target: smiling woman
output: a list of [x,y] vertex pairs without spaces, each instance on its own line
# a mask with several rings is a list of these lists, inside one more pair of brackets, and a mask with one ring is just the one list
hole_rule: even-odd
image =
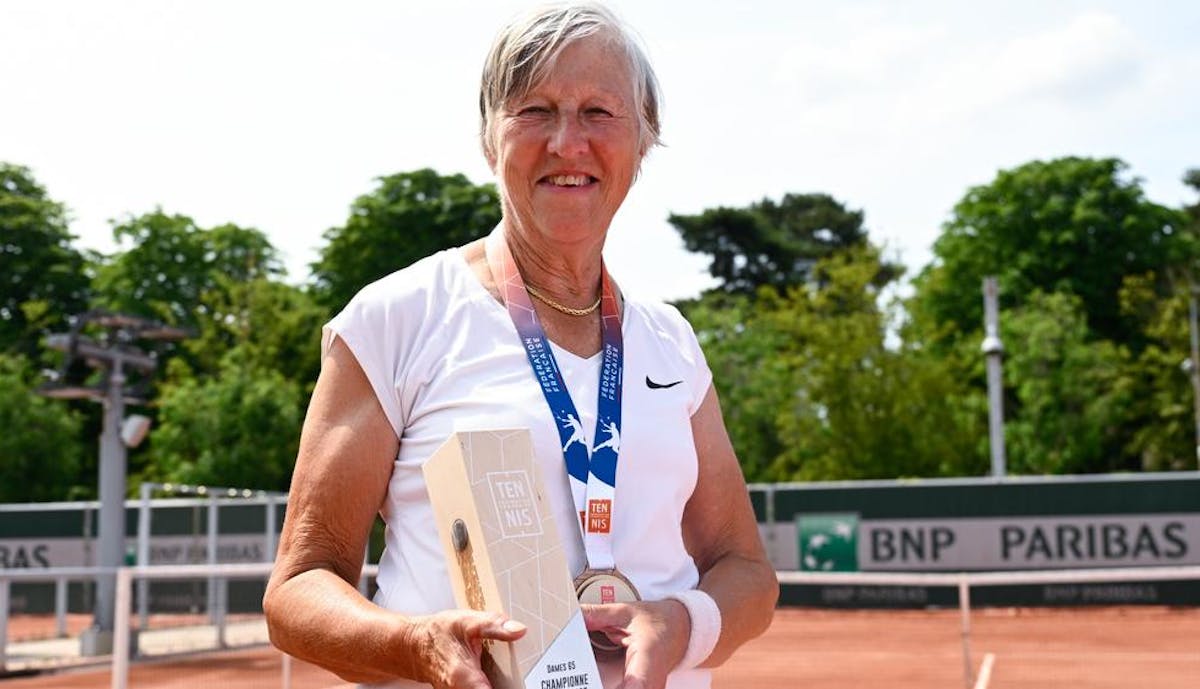
[[504,102],[495,117],[495,140],[490,147],[489,163],[500,179],[505,213],[515,237],[535,233],[560,241],[603,241],[612,218],[624,200],[644,154],[628,59],[609,37],[596,35],[581,38],[563,48],[543,79],[527,93]]
[[[502,30],[485,64],[480,97],[483,151],[500,184],[503,219],[489,237],[434,255],[365,287],[325,329],[323,365],[305,424],[278,559],[265,601],[272,639],[282,649],[353,680],[393,687],[489,687],[480,662],[486,641],[512,641],[526,632],[522,621],[456,608],[420,467],[451,433],[470,429],[528,427],[551,511],[558,525],[594,645],[602,652],[604,685],[688,689],[710,686],[709,670],[768,625],[779,588],[757,533],[740,469],[723,425],[708,367],[691,328],[674,308],[625,295],[607,273],[601,256],[610,225],[659,133],[657,85],[650,65],[628,30],[602,5],[578,4],[543,8]],[[355,589],[369,526],[378,511],[388,527],[376,599],[366,602]]]

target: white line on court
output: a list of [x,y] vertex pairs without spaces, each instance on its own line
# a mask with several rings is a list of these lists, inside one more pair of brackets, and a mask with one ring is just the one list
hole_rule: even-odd
[[975,684],[973,689],[988,689],[993,665],[995,659],[995,655],[991,653],[987,653],[983,658]]

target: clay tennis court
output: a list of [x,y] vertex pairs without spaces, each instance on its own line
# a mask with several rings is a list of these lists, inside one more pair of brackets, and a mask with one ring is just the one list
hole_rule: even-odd
[[[988,689],[1128,689],[1134,687],[1161,689],[1195,689],[1200,683],[1200,608],[1111,607],[1107,608],[986,608],[973,611],[971,643],[974,671],[978,670],[986,653],[994,656]],[[778,610],[769,633],[752,642],[716,673],[715,687],[842,689],[850,687],[886,687],[890,689],[957,689],[965,685],[958,610],[908,611],[842,611],[792,608]],[[260,648],[133,665],[129,686],[139,689],[170,689],[217,685],[225,689],[259,689],[282,686],[281,655],[272,649]],[[2,681],[2,689],[99,689],[110,685],[108,669],[93,669]],[[293,689],[319,689],[347,686],[334,676],[305,663],[294,662],[292,672]]]

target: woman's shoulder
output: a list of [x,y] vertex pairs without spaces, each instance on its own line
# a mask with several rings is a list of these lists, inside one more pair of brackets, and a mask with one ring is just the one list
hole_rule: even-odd
[[364,286],[351,301],[378,304],[392,304],[435,297],[448,297],[456,294],[468,269],[458,248],[439,251],[391,273]]
[[646,326],[651,330],[675,340],[682,338],[694,338],[694,331],[691,325],[678,309],[673,305],[662,301],[642,299],[635,295],[624,294],[626,309],[631,315],[644,321]]
[[399,330],[415,334],[427,323],[454,310],[474,294],[469,281],[474,279],[458,248],[440,251],[368,284],[359,291],[328,324],[337,332],[350,329],[372,332],[391,332]]
[[437,252],[364,286],[345,307],[344,311],[353,312],[368,316],[389,318],[398,316],[409,318],[426,314],[444,313],[454,309],[458,303],[473,298],[482,287],[470,283],[475,280],[458,247]]

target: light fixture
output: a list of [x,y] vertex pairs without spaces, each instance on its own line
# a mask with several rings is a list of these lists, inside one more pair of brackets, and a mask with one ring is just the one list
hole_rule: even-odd
[[134,414],[125,418],[122,424],[120,435],[122,440],[126,447],[133,448],[137,447],[143,441],[149,430],[151,425],[151,418],[142,415]]

